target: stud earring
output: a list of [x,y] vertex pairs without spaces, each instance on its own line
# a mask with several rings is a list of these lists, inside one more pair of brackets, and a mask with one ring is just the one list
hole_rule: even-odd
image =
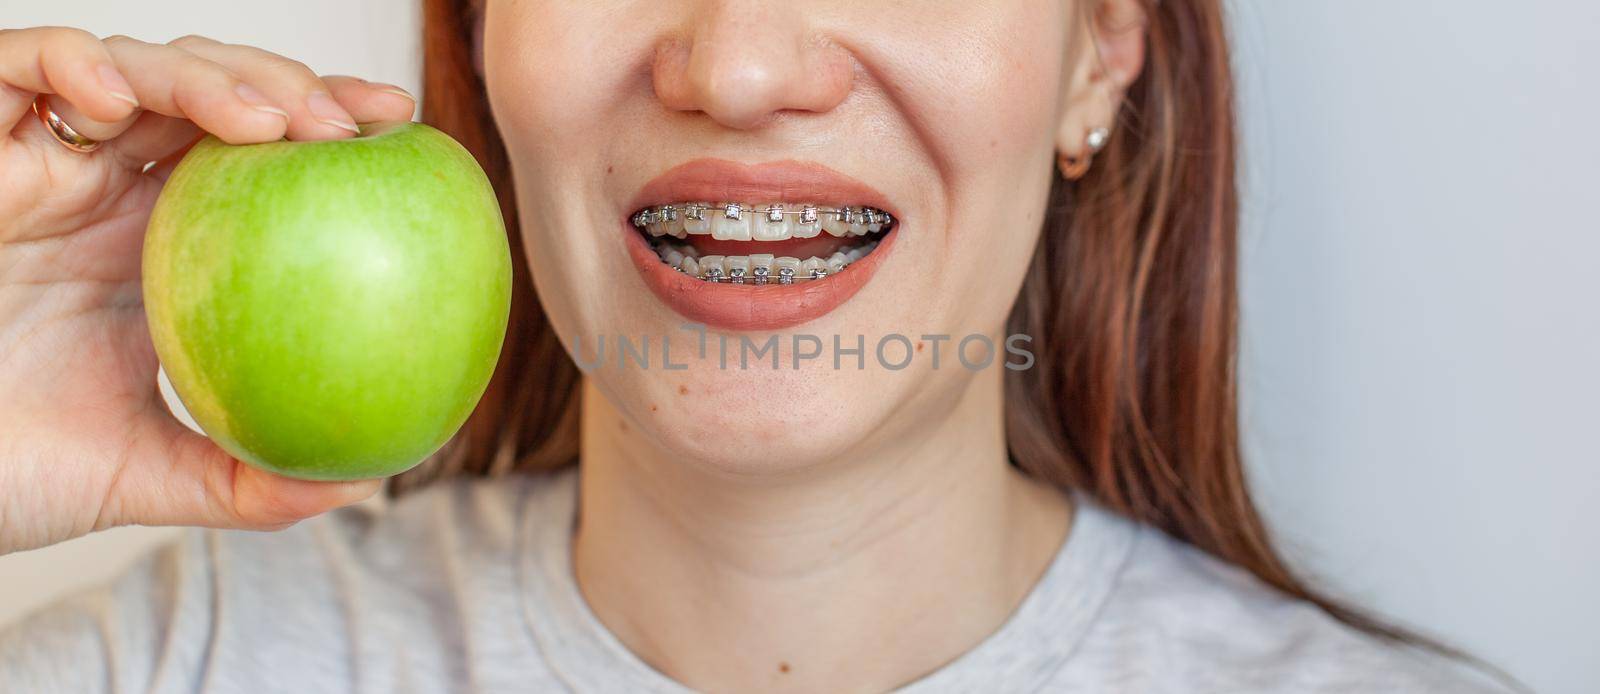
[[1108,128],[1098,127],[1089,132],[1085,139],[1085,153],[1080,156],[1075,156],[1062,152],[1058,156],[1058,166],[1064,179],[1075,181],[1081,179],[1088,171],[1092,164],[1093,157],[1104,149],[1109,142],[1110,132]]

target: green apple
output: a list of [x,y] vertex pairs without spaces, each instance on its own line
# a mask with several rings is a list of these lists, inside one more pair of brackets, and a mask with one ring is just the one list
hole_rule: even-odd
[[143,251],[143,293],[153,345],[180,400],[206,435],[235,457],[269,471],[302,479],[343,480],[390,476],[414,466],[438,449],[458,430],[483,394],[498,358],[508,322],[512,279],[508,242],[494,191],[473,157],[447,135],[416,122],[365,126],[361,136],[343,140],[231,146],[209,136],[190,151],[171,174],[152,212]]

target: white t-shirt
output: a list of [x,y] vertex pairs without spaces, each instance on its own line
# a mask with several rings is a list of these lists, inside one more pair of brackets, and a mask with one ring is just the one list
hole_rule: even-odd
[[[558,473],[439,483],[381,510],[345,509],[273,534],[192,529],[182,539],[142,561],[114,584],[72,598],[13,625],[0,636],[0,691],[20,693],[159,692],[687,692],[629,652],[591,613],[571,577],[570,545],[578,478],[571,468]],[[899,690],[907,692],[1502,692],[1486,678],[1433,654],[1387,643],[1345,626],[1311,605],[1285,598],[1249,575],[1168,537],[1080,499],[1068,538],[1039,582],[1007,622],[969,653]]]

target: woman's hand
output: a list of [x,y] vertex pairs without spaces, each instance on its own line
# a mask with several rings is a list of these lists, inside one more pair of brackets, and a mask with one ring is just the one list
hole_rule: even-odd
[[[0,553],[43,546],[112,526],[127,524],[174,524],[273,529],[371,495],[379,482],[319,483],[286,479],[243,464],[172,418],[156,389],[157,362],[141,305],[140,245],[151,208],[169,169],[204,131],[234,144],[351,137],[358,122],[409,119],[415,104],[403,90],[348,77],[319,77],[302,64],[262,50],[189,36],[161,46],[119,36],[102,40],[73,28],[0,30]],[[75,131],[105,144],[91,154],[74,152],[55,140],[31,110],[39,93]]]

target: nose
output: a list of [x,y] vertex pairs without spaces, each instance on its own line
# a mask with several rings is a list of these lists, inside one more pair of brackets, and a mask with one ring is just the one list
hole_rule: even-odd
[[849,53],[810,27],[802,14],[792,9],[797,0],[714,0],[694,4],[693,11],[685,13],[684,29],[658,46],[652,77],[657,98],[669,109],[686,112],[700,112],[726,127],[743,130],[755,129],[783,111],[824,113],[838,106],[851,91],[854,78],[853,65]]

